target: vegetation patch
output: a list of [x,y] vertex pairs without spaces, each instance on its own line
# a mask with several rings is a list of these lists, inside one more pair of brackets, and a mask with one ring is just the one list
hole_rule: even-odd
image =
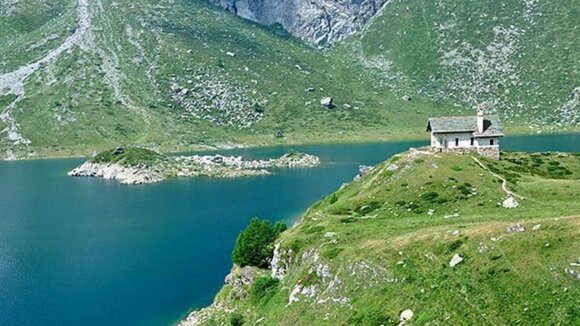
[[263,268],[269,267],[268,266],[273,254],[274,242],[283,231],[287,228],[285,224],[279,222],[274,225],[268,220],[261,220],[257,218],[253,218],[247,228],[241,232],[236,241],[234,249],[232,253],[232,258],[233,262],[241,267],[248,266],[253,266]]
[[268,276],[264,276],[256,279],[252,285],[250,289],[250,300],[257,304],[263,305],[267,303],[270,298],[274,295],[277,289],[279,283],[279,279]]
[[105,151],[98,154],[92,159],[90,161],[95,163],[112,164],[116,163],[125,166],[149,165],[165,158],[165,156],[154,151],[142,148],[134,147],[118,147],[116,148]]

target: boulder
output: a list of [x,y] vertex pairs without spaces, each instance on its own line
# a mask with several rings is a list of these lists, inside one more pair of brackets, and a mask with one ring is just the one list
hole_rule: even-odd
[[517,233],[524,232],[525,230],[525,228],[520,224],[516,224],[512,226],[506,228],[506,232],[509,233]]
[[406,95],[401,98],[405,101],[411,101],[412,99],[412,97],[408,95]]
[[455,254],[452,258],[449,264],[450,267],[454,267],[460,263],[464,260],[462,257],[457,254]]
[[122,147],[118,147],[113,151],[113,155],[119,155],[125,153],[125,149]]
[[407,309],[403,311],[400,316],[400,321],[403,322],[403,323],[412,319],[414,315],[413,311],[411,309]]
[[334,107],[333,102],[333,101],[332,97],[324,97],[320,102],[321,106],[325,108],[330,109]]
[[215,156],[211,159],[213,163],[220,164],[224,163],[224,158],[222,156],[218,155]]
[[362,176],[366,175],[371,172],[374,167],[372,166],[363,165],[359,165],[359,175]]
[[519,204],[514,198],[510,196],[511,197],[509,197],[503,201],[502,206],[505,208],[511,209],[513,208],[517,208]]

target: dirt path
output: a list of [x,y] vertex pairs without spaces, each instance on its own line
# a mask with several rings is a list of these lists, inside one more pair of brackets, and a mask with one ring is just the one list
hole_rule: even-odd
[[507,185],[507,180],[501,176],[493,172],[478,159],[478,158],[471,156],[472,159],[482,168],[495,177],[501,180],[502,180],[501,188],[503,192],[505,192],[508,196],[520,198],[518,199],[524,199],[524,197],[517,194],[510,190]]
[[12,94],[17,97],[9,106],[4,109],[0,115],[0,120],[8,126],[0,133],[8,133],[8,139],[15,144],[28,144],[30,141],[21,136],[18,131],[19,127],[12,115],[13,110],[24,94],[24,83],[28,77],[40,69],[42,65],[52,62],[64,52],[70,49],[82,41],[90,26],[90,16],[88,10],[88,0],[77,0],[77,11],[78,19],[76,31],[70,36],[59,46],[53,49],[43,57],[36,61],[23,66],[12,72],[0,75],[0,96],[5,95]]

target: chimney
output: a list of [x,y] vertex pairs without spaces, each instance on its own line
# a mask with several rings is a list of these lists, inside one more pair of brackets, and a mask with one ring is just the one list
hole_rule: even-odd
[[476,114],[477,132],[479,133],[483,133],[484,131],[484,118],[483,114],[484,110],[484,106],[479,104],[476,110]]

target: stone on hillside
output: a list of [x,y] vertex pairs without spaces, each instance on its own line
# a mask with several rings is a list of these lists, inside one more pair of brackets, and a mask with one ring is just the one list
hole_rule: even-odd
[[412,97],[408,95],[406,95],[401,98],[405,101],[411,101],[412,99]]
[[400,320],[401,322],[405,322],[412,319],[414,315],[413,311],[411,309],[407,309],[403,311],[400,316]]
[[517,233],[524,232],[525,230],[525,228],[520,224],[516,224],[512,226],[506,228],[506,232],[509,233]]
[[353,107],[349,104],[345,103],[343,106],[344,109],[350,109]]
[[399,169],[399,166],[395,164],[392,164],[387,167],[387,171],[394,171]]
[[359,166],[359,175],[362,176],[366,175],[372,171],[373,167],[374,166],[360,165]]
[[231,52],[226,52],[226,56],[227,55],[231,57],[235,57],[235,53]]
[[455,254],[452,258],[449,264],[450,267],[454,267],[463,261],[463,258],[457,254]]
[[240,288],[244,286],[244,285],[248,285],[252,284],[255,278],[255,273],[254,268],[248,266],[245,267],[237,269],[235,269],[229,274],[225,278],[224,283],[229,285],[235,288]]
[[541,224],[536,224],[538,225],[534,225],[532,228],[532,231],[536,231],[540,229],[541,228]]
[[179,93],[182,89],[178,84],[174,83],[171,87],[171,91],[174,93]]
[[189,91],[187,88],[183,88],[182,90],[181,88],[180,94],[185,96],[186,95],[190,92]]
[[310,87],[306,89],[306,92],[314,92],[315,90],[315,88],[314,87]]
[[113,155],[119,155],[125,153],[125,149],[122,147],[118,147],[114,150]]
[[502,205],[505,209],[506,208],[510,209],[518,207],[519,203],[512,197],[509,197],[503,201]]
[[320,103],[322,107],[330,109],[334,107],[333,102],[333,101],[332,97],[324,97],[320,102]]

